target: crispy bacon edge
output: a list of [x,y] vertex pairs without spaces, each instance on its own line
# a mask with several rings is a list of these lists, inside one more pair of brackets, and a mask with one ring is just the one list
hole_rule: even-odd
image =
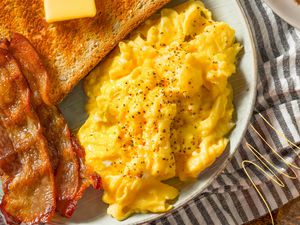
[[[43,85],[49,85],[49,78],[42,61],[35,49],[25,37],[14,32],[11,39],[11,43],[9,49],[17,60],[18,60],[31,88],[34,93],[40,93],[40,97],[44,103],[40,103],[40,99],[36,100],[37,105],[39,102],[39,107],[43,107],[50,110],[50,116],[47,118],[53,121],[47,121],[43,126],[53,126],[51,130],[62,130],[64,135],[57,137],[51,137],[51,135],[46,135],[47,138],[60,138],[60,144],[69,143],[69,149],[66,150],[72,157],[72,161],[75,165],[78,165],[78,184],[70,183],[71,187],[76,187],[74,194],[66,197],[60,195],[57,200],[57,209],[64,217],[71,217],[79,200],[83,195],[84,191],[91,185],[96,189],[101,189],[101,178],[95,173],[91,172],[91,170],[86,168],[84,161],[85,161],[85,153],[83,148],[79,145],[76,137],[70,135],[70,131],[59,110],[54,106],[49,104],[46,91],[49,89]],[[64,178],[66,171],[62,170],[63,171],[56,171],[56,178],[59,177]],[[55,179],[58,186],[60,182],[67,182],[66,180]],[[44,120],[43,115],[39,113],[40,120]],[[40,81],[39,77],[42,73],[43,79]],[[56,123],[59,119],[63,124]],[[72,152],[77,157],[73,158]],[[63,126],[64,129],[62,129],[58,126]],[[39,84],[33,84],[36,82],[40,82]],[[56,144],[55,148],[60,148]],[[77,174],[73,172],[73,175],[77,176]],[[63,160],[59,158],[58,161]]]
[[100,176],[89,168],[86,167],[84,162],[85,158],[85,152],[81,145],[79,143],[77,139],[73,135],[72,140],[72,144],[75,151],[80,162],[80,172],[81,182],[78,190],[76,195],[74,199],[70,200],[61,201],[57,206],[57,210],[64,216],[68,218],[70,218],[74,212],[78,203],[78,202],[82,197],[84,193],[84,192],[91,184],[94,189],[99,190],[102,188],[102,184]]
[[[3,187],[4,195],[0,206],[0,210],[1,210],[6,219],[8,224],[19,224],[24,221],[27,224],[37,224],[41,222],[45,223],[51,219],[55,212],[56,205],[55,204],[55,193],[54,180],[53,173],[48,155],[47,148],[47,141],[43,136],[42,131],[40,127],[38,118],[31,106],[31,102],[30,100],[31,94],[26,82],[19,68],[17,63],[10,53],[7,50],[8,41],[4,41],[0,43],[0,53],[1,57],[6,59],[5,63],[9,63],[9,71],[10,81],[16,82],[16,91],[24,92],[19,96],[25,98],[19,104],[23,104],[23,108],[19,108],[26,110],[19,111],[18,114],[27,114],[27,119],[30,118],[37,126],[37,135],[34,143],[39,143],[37,147],[39,147],[40,154],[42,154],[45,158],[42,159],[43,165],[45,166],[44,170],[45,176],[49,176],[50,186],[51,193],[46,193],[52,196],[50,200],[51,205],[45,206],[45,210],[38,215],[32,218],[31,219],[32,215],[23,215],[23,218],[18,218],[7,211],[7,208],[11,202],[9,198],[11,190],[9,188],[10,184],[16,179],[21,179],[18,175],[22,172],[22,168],[17,173],[13,175],[9,175],[4,180]],[[5,147],[14,148],[14,144],[6,130],[12,126],[13,127],[16,121],[13,121],[14,118],[7,118],[5,119],[1,118],[1,124],[2,134],[7,139],[3,142],[1,147]],[[4,110],[3,108],[1,111],[8,115],[12,114],[9,107]],[[24,200],[27,200],[26,196],[19,196],[20,198],[24,197]],[[40,175],[41,175],[39,171],[33,171]],[[11,161],[6,163],[14,164],[15,163]],[[17,154],[19,153],[14,149],[14,153]],[[20,162],[18,166],[23,167]],[[18,187],[21,189],[24,187],[20,186]],[[48,202],[48,198],[44,200]],[[1,174],[2,179],[4,174]],[[20,101],[21,99],[17,99]]]

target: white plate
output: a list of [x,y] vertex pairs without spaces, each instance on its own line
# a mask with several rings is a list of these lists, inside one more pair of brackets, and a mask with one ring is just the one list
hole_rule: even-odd
[[265,0],[265,1],[270,7],[273,11],[287,22],[300,30],[300,4],[297,4],[295,0]]
[[[236,0],[228,0],[224,1],[216,0],[204,0],[205,5],[213,12],[215,20],[224,21],[231,25],[236,31],[237,40],[244,45],[244,52],[239,67],[239,73],[234,75],[231,80],[234,91],[234,102],[236,109],[236,126],[230,136],[230,144],[221,157],[218,158],[214,164],[202,173],[200,175],[197,181],[183,188],[179,198],[175,205],[175,209],[184,204],[199,194],[211,183],[218,173],[222,171],[230,158],[233,156],[246,131],[249,120],[252,114],[256,93],[256,55],[250,30],[247,21],[241,9]],[[107,205],[102,203],[100,195],[102,193],[91,190],[88,190],[84,197],[80,202],[78,207],[71,220],[60,218],[55,218],[52,224],[80,224],[97,225],[101,224],[110,225],[118,225],[133,224],[151,221],[160,217],[165,214],[143,214],[135,215],[124,221],[120,222],[106,214]],[[84,113],[84,105],[85,97],[79,84],[74,90],[64,101],[61,105],[62,110],[71,127],[75,129],[83,123],[86,117]],[[172,1],[171,5],[184,1],[180,1]]]

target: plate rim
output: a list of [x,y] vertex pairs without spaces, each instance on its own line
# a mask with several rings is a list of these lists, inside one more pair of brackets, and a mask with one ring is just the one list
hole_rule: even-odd
[[240,10],[241,15],[244,19],[246,27],[245,27],[248,31],[250,38],[250,45],[252,49],[253,53],[253,61],[254,75],[253,73],[254,81],[254,89],[252,95],[251,104],[250,108],[251,110],[246,119],[247,122],[239,139],[237,142],[237,145],[232,154],[226,160],[217,170],[217,171],[208,181],[203,187],[201,191],[197,191],[189,196],[185,201],[183,201],[174,207],[174,208],[167,212],[158,214],[154,214],[149,217],[142,220],[138,222],[133,222],[132,225],[138,225],[146,223],[150,223],[163,217],[166,217],[172,214],[180,208],[187,204],[190,201],[196,197],[211,184],[216,177],[220,175],[220,174],[226,167],[229,162],[235,154],[243,139],[250,123],[250,121],[253,115],[255,103],[256,103],[257,91],[258,70],[257,69],[257,51],[255,45],[253,32],[252,30],[244,9],[242,6],[241,2],[238,0],[233,0],[237,5]]
[[[137,225],[146,223],[150,223],[161,218],[169,216],[175,212],[180,209],[193,199],[201,194],[225,168],[233,157],[237,151],[248,129],[250,120],[252,117],[256,101],[257,91],[258,70],[257,63],[258,59],[257,50],[255,46],[254,35],[252,28],[251,30],[250,22],[247,17],[245,9],[242,7],[242,3],[238,0],[231,0],[232,7],[235,7],[238,14],[241,18],[239,19],[241,20],[240,24],[244,32],[247,33],[247,44],[249,51],[248,56],[251,60],[253,62],[249,65],[251,69],[251,87],[247,94],[247,104],[250,106],[246,108],[250,111],[245,117],[243,115],[243,125],[239,129],[240,134],[234,138],[235,145],[228,149],[227,150],[229,154],[225,156],[223,160],[219,161],[218,165],[213,170],[213,174],[209,174],[205,179],[206,182],[201,184],[201,188],[196,186],[193,190],[186,195],[181,201],[177,201],[176,205],[170,210],[166,212],[162,213],[149,213],[142,217],[134,219],[134,221],[117,221],[115,218],[114,221],[106,221],[105,223],[109,224],[132,225]],[[80,224],[82,223],[71,222],[63,221],[67,224]],[[97,220],[93,220],[95,224],[99,223],[99,218],[95,219]],[[179,0],[177,1],[181,2],[184,0]]]

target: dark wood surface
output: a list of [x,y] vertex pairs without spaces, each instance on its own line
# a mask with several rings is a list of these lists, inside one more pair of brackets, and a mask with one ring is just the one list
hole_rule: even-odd
[[[300,198],[297,199],[292,201],[286,205],[279,209],[273,212],[273,215],[275,222],[276,225],[300,225]],[[272,225],[271,220],[269,215],[267,215],[263,217],[249,223],[246,225]]]

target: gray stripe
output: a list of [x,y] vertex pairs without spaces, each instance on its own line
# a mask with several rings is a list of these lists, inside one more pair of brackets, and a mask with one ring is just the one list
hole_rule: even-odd
[[[294,112],[294,111],[290,102],[286,104],[286,107],[287,111],[291,118],[293,124],[295,128],[296,129],[297,129],[296,118]],[[295,141],[295,140],[292,136],[292,139],[289,140],[292,140],[294,143]]]
[[[269,40],[271,44],[273,52],[273,53],[276,57],[280,54],[279,53],[278,49],[275,43],[275,38],[274,38],[272,25],[270,21],[267,16],[265,9],[264,9],[260,0],[256,1],[259,11],[260,11],[266,25],[268,34],[269,36]],[[276,79],[280,78],[278,76],[277,68],[275,64],[272,60],[270,61],[271,65],[271,72],[274,77],[274,75],[278,78]],[[275,80],[274,84],[275,84],[276,91],[282,90],[282,88],[280,82],[276,82]],[[277,93],[281,103],[286,101],[285,96],[281,93]]]
[[299,96],[295,90],[295,85],[293,81],[289,79],[291,75],[290,72],[290,57],[288,56],[284,56],[283,59],[283,71],[284,77],[285,77],[288,84],[289,93],[291,98],[289,101],[294,100],[299,98]]
[[[244,210],[236,194],[236,192],[235,194],[234,192],[230,194],[230,196],[233,202],[235,207],[241,210],[238,210],[239,214],[239,215],[244,222],[248,221],[249,219]],[[233,176],[228,177],[230,176],[227,177],[232,180],[234,184],[239,184],[239,181]],[[237,163],[235,159],[234,160],[233,158],[232,163],[236,164]]]
[[[277,135],[276,134],[273,130],[269,130],[270,133],[273,133],[271,134],[274,140],[274,144],[276,145],[276,149],[282,148],[283,147],[280,142],[280,140],[279,140]],[[293,197],[291,193],[287,188],[283,188],[283,192],[285,193],[287,199],[292,199]],[[280,113],[281,115],[277,114],[279,113],[279,110],[274,110],[274,114],[275,114],[279,123],[280,123],[280,119],[279,119],[280,117],[278,116],[282,116],[281,111]],[[289,130],[286,125],[286,123],[283,128],[283,132],[284,131],[286,130],[289,134]],[[270,119],[268,115],[266,113],[265,117],[269,122],[270,120]],[[284,186],[285,184],[286,186],[286,184],[283,179]]]
[[[299,194],[300,192],[300,181],[298,180],[293,180],[296,182],[294,184],[298,192]],[[299,159],[298,157],[297,159]],[[298,164],[299,166],[299,163]]]
[[[226,202],[227,202],[223,195],[221,194],[217,194],[216,196],[221,204],[224,210],[231,216],[235,223],[235,224],[239,224],[238,223],[236,219],[232,214],[229,208],[229,207]],[[238,207],[238,208],[235,206],[237,210],[238,214],[242,221],[248,221],[248,218],[247,218],[244,210],[243,207]],[[219,178],[217,180],[220,184],[224,186],[225,184],[225,183],[222,177],[220,175]],[[229,196],[234,204],[234,201],[231,196],[232,194],[236,195],[234,194],[236,193],[231,193]]]
[[298,46],[300,45],[300,38],[297,36],[295,28],[291,26],[288,24],[287,23],[288,29],[292,37],[295,42],[295,45]]
[[[267,207],[263,201],[258,194],[258,198],[261,203],[261,204],[264,209],[264,214],[266,214],[268,211]],[[258,189],[260,193],[265,193],[263,190],[262,191],[262,186],[258,185],[260,186],[257,186]],[[270,206],[269,197],[271,196],[267,195],[269,196],[265,199],[268,204],[268,206]],[[260,214],[263,213],[263,212],[260,212]],[[256,190],[255,193],[257,193]],[[266,194],[270,194],[268,193],[266,193]]]
[[[237,170],[241,168],[241,167],[238,163],[236,159],[236,157],[233,157],[231,160],[231,164],[234,169]],[[236,154],[239,154],[240,151],[238,150]]]
[[253,27],[254,36],[255,36],[257,43],[257,50],[258,50],[263,61],[264,62],[268,61],[268,55],[267,55],[263,41],[263,38],[260,29],[259,24],[255,15],[252,8],[251,9],[250,1],[246,0],[242,1],[247,9],[247,11],[246,11],[248,14],[249,22],[252,23]]
[[283,205],[283,204],[282,200],[274,186],[274,184],[270,182],[266,182],[266,185],[270,191],[270,195],[271,193],[277,205]]
[[[284,118],[282,112],[278,110],[275,110],[274,113],[275,114],[277,118],[281,118],[282,119],[278,119],[279,124],[281,121],[281,124],[280,124],[284,133],[289,140],[294,140],[293,136],[290,130],[287,125],[285,120],[282,118]],[[284,188],[284,191],[288,199],[293,199],[293,198],[292,194],[288,188]],[[296,185],[296,181],[292,179],[292,183],[295,185]],[[283,147],[280,143],[280,147],[276,147],[278,148]],[[286,184],[283,178],[283,182],[286,186]],[[290,111],[288,110],[290,109],[286,108],[287,111]]]
[[201,213],[207,224],[214,224],[214,223],[211,218],[206,209],[203,205],[200,199],[196,199],[195,202],[196,205],[198,209]]
[[178,211],[175,211],[171,216],[175,219],[176,223],[180,225],[184,224],[183,220],[182,220],[181,216],[180,216]]
[[193,213],[188,205],[184,206],[183,208],[188,217],[190,221],[193,225],[199,225],[199,223]]
[[[252,153],[249,151],[248,150],[245,146],[241,146],[241,148],[240,155],[241,155],[243,160],[245,160],[249,159],[254,158]],[[250,132],[251,131],[247,130],[245,138],[247,142],[248,141],[249,143],[249,140],[248,140],[250,136]]]
[[279,98],[281,104],[282,103],[283,103],[287,101],[287,100],[283,94],[281,93],[282,87],[281,83],[279,82],[279,78],[277,68],[277,63],[273,60],[270,61],[271,71],[272,77],[276,78],[274,79],[275,91]]
[[272,50],[274,57],[278,57],[280,54],[278,49],[276,43],[274,36],[274,32],[269,18],[262,4],[261,0],[255,0],[256,3],[264,21],[266,26],[270,42],[272,49]]
[[290,200],[288,199],[293,199],[293,196],[284,179],[281,179],[283,184],[284,184],[285,188],[282,188],[283,192],[284,192],[287,199]]
[[288,51],[290,48],[286,37],[285,32],[282,25],[282,21],[279,16],[278,17],[275,13],[274,15],[278,29],[278,33],[281,40],[282,45],[285,51]]
[[164,225],[171,225],[171,223],[166,219],[168,218],[164,217],[160,219],[160,222]]
[[[269,147],[268,145],[259,138],[258,137],[256,133],[255,132],[254,137],[251,135],[250,134],[247,138],[248,141],[251,145],[256,146],[257,149],[259,149],[260,153],[264,154],[264,153],[268,155],[270,158],[270,159],[275,165],[282,164]],[[258,132],[260,134],[266,139],[264,132],[261,127],[262,124],[265,125],[264,123],[260,124],[256,119],[254,124],[253,122],[253,124],[255,128]],[[269,132],[272,129],[268,127],[267,127]],[[269,178],[264,177],[267,179]],[[259,142],[259,146],[258,144]],[[270,137],[270,134],[269,135]]]
[[[228,204],[228,200],[221,194],[217,194],[216,196],[220,203],[222,208],[222,211],[225,211],[232,221],[235,225],[237,225],[240,223],[238,222],[236,216],[237,218],[240,214],[240,211],[244,211],[243,208],[236,209],[236,213],[237,211],[238,215],[233,215],[229,208]],[[243,220],[240,216],[240,220],[243,221]],[[231,222],[230,225],[233,225]],[[232,207],[234,207],[233,205]]]
[[211,195],[206,198],[211,205],[213,209],[214,209],[217,216],[222,224],[223,225],[229,225],[227,218],[226,218],[219,208],[215,202],[212,197],[214,195]]
[[[252,212],[255,218],[257,218],[261,215],[256,206],[256,202],[255,204],[249,192],[249,190],[244,190],[243,193],[244,196],[246,201],[251,209],[252,209]],[[252,188],[251,190],[253,190]]]
[[268,105],[264,108],[260,110],[258,108],[258,111],[263,111],[267,108],[273,107],[275,104],[275,103],[269,91],[269,87],[272,86],[268,83],[272,82],[269,80],[273,79],[269,76],[267,76],[266,72],[264,68],[265,67],[261,67],[259,71],[259,77],[261,77],[262,83],[263,93],[263,97],[264,97]]
[[271,99],[269,95],[269,97],[271,101],[272,103],[270,104],[268,101],[268,98],[266,98],[266,93],[268,93],[268,90],[267,92],[269,85],[268,80],[263,68],[263,65],[262,65],[258,66],[259,75],[258,78],[258,84],[261,84],[259,85],[258,86],[258,96],[260,96],[264,97],[264,105],[263,105],[258,101],[256,101],[255,107],[255,111],[258,112],[265,111],[270,105],[272,105],[273,102],[272,97]]
[[[279,110],[274,110],[274,113],[286,137],[291,140],[294,140],[293,136],[289,128],[284,119],[284,117],[281,111]],[[280,143],[280,141],[278,141],[279,145],[275,147],[278,149],[283,148],[283,147]],[[274,136],[277,136],[273,138],[277,138],[279,140],[277,135]],[[285,109],[288,111],[290,111],[287,108]]]

